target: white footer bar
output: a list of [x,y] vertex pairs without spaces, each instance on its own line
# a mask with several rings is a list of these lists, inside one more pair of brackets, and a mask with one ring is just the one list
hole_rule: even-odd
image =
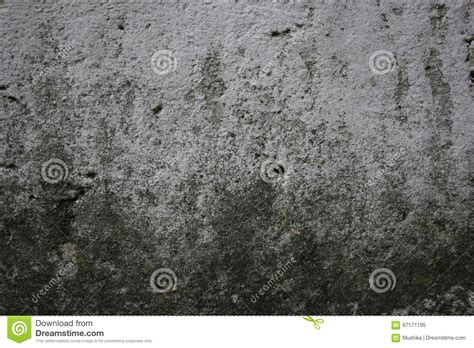
[[53,347],[70,347],[77,346],[98,347],[122,345],[126,346],[175,347],[197,346],[214,347],[255,347],[259,346],[282,347],[302,346],[307,347],[358,347],[371,348],[408,346],[419,347],[474,347],[474,320],[472,316],[453,316],[435,317],[405,316],[398,317],[378,316],[315,316],[305,318],[297,316],[194,316],[182,317],[160,316],[34,316],[0,317],[0,347],[18,347],[18,342],[24,347],[34,346]]

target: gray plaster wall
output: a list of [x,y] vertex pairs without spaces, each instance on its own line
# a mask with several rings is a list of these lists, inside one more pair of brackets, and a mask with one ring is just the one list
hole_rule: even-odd
[[306,1],[120,1],[4,0],[0,2],[0,32],[1,42],[0,89],[2,132],[3,223],[0,238],[0,314],[325,314],[351,315],[408,314],[424,315],[473,314],[472,139],[474,60],[473,2],[416,0]]

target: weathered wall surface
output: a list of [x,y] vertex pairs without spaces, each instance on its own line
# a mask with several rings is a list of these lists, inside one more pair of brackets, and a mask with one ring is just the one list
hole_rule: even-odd
[[471,1],[308,1],[304,2],[240,1],[9,1],[0,3],[1,66],[0,87],[3,144],[4,222],[0,238],[0,313],[69,314],[473,314],[473,235],[471,215],[473,74],[473,5]]

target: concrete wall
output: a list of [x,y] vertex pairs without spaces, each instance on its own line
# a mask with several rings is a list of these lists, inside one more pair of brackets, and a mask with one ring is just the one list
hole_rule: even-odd
[[1,63],[0,91],[3,144],[2,165],[5,199],[0,261],[0,313],[67,314],[473,314],[472,154],[473,76],[473,1],[347,1],[106,1],[12,1],[0,4]]

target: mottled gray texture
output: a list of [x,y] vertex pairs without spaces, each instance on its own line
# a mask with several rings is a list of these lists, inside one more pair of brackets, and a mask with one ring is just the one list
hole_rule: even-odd
[[[320,1],[294,2],[218,1],[11,1],[0,6],[1,65],[0,81],[4,207],[0,257],[0,314],[366,314],[474,314],[472,200],[473,35],[473,3],[469,1]],[[149,278],[158,268],[170,268],[178,277],[175,291],[154,293]],[[396,287],[380,294],[369,288],[369,275],[378,268],[389,268],[396,277]],[[398,63],[392,73],[374,74],[368,64],[373,51],[390,50]],[[55,184],[43,180],[41,168],[51,158],[63,160],[68,169],[68,178]],[[176,70],[162,76],[153,72],[151,58],[155,52],[168,49],[176,59]],[[264,161],[273,161],[280,181],[263,180],[259,172]],[[69,269],[36,302],[32,298],[65,267]],[[267,285],[272,276],[283,269],[281,279]],[[254,302],[251,297],[265,286],[269,288]]]

